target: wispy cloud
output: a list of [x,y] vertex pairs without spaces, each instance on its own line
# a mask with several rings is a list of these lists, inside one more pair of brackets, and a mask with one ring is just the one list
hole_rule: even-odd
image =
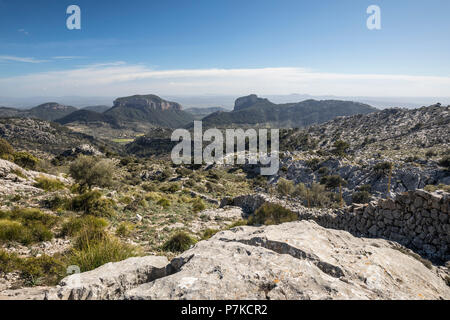
[[21,33],[28,36],[29,34],[29,32],[24,29],[19,29],[17,30],[20,34]]
[[412,97],[437,97],[450,96],[450,77],[404,75],[396,74],[352,74],[316,72],[303,68],[212,69],[153,70],[143,65],[130,65],[119,61],[115,62],[84,66],[69,70],[38,73],[4,78],[0,78],[0,95],[14,95],[19,96],[26,92],[30,96],[44,93],[48,95],[111,96],[151,93],[166,95],[182,95],[227,94],[237,95],[255,92],[263,95],[276,94],[305,93],[316,95],[391,97],[397,96]]
[[55,60],[68,60],[83,59],[87,57],[79,56],[55,56],[50,59]]
[[4,55],[0,55],[0,61],[10,61],[14,62],[33,63],[39,63],[48,62],[48,60],[41,60],[30,57],[21,57]]

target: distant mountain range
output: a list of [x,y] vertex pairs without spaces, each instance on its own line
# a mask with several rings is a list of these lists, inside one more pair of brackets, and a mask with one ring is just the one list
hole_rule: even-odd
[[291,127],[302,127],[325,122],[340,116],[348,116],[358,114],[365,114],[375,112],[379,110],[366,104],[350,101],[328,100],[319,101],[311,99],[296,103],[276,104],[267,99],[261,98],[255,95],[250,95],[236,100],[234,110],[230,112],[225,112],[219,111],[203,118],[203,127],[246,126]]
[[31,109],[25,110],[10,108],[0,107],[0,118],[11,117],[15,117],[34,118],[43,120],[52,121],[61,118],[78,110],[76,107],[62,105],[54,102],[48,102],[50,103],[45,103]]
[[[193,121],[202,119],[204,127],[226,127],[235,126],[239,127],[256,126],[285,128],[294,127],[302,127],[325,122],[340,116],[347,116],[371,113],[379,110],[366,104],[351,101],[329,100],[323,100],[319,101],[310,99],[300,102],[292,103],[276,104],[267,99],[252,95],[239,98],[235,101],[234,110],[230,111],[221,107],[197,108],[190,108],[184,111],[179,103],[165,100],[155,95],[135,95],[116,99],[111,109],[105,105],[91,106],[81,109],[52,102],[43,104],[28,110],[0,107],[0,118],[10,117],[27,118],[33,118],[50,121],[69,126],[77,131],[88,132],[95,135],[93,129],[101,127],[117,130],[127,130],[144,133],[153,128],[173,128],[192,127]],[[118,132],[111,132],[112,136]]]

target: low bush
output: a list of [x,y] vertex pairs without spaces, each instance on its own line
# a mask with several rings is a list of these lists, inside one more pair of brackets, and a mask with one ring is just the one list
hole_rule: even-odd
[[64,277],[66,269],[65,264],[62,259],[55,257],[51,257],[47,255],[43,255],[39,257],[20,258],[16,253],[10,253],[0,249],[0,272],[7,273],[16,271],[21,273],[22,277],[24,277],[28,285],[56,285],[59,280]]
[[296,221],[298,220],[298,214],[291,211],[277,204],[266,203],[260,207],[249,219],[248,224],[253,225],[270,225],[279,224],[287,222]]
[[287,180],[283,178],[280,178],[277,184],[277,192],[282,196],[287,196],[292,194],[295,188],[293,181]]
[[13,147],[5,140],[6,139],[0,138],[0,158],[4,159],[9,160],[13,158],[14,151]]
[[48,178],[48,177],[41,176],[35,179],[36,183],[33,185],[36,187],[42,189],[46,191],[51,192],[59,190],[66,188],[65,187],[64,183],[57,179]]
[[14,159],[14,163],[26,169],[34,170],[36,167],[39,161],[40,160],[27,152],[17,152],[13,154]]
[[206,205],[202,199],[201,198],[197,198],[192,201],[192,208],[193,212],[197,213],[198,212],[202,211],[206,209]]
[[93,234],[104,233],[105,228],[108,226],[108,222],[104,218],[100,218],[89,215],[85,216],[71,218],[70,220],[63,224],[61,231],[61,236],[68,236],[72,237],[84,233],[89,234]]
[[170,193],[175,193],[181,189],[180,185],[177,183],[169,183],[171,184],[166,184],[161,186],[159,189],[161,192]]
[[43,213],[37,209],[16,209],[8,212],[6,211],[0,211],[0,241],[16,241],[25,245],[27,245],[35,242],[48,241],[53,238],[53,234],[50,230],[59,220],[59,218],[55,216]]
[[82,189],[88,188],[92,188],[93,186],[104,187],[110,187],[114,185],[114,175],[116,171],[116,167],[113,161],[109,159],[98,159],[98,158],[80,155],[70,166],[69,171],[71,176],[75,179]]
[[71,201],[70,206],[70,210],[84,213],[100,217],[110,217],[114,215],[114,208],[113,210],[114,201],[103,197],[100,191],[89,191],[85,193],[75,197]]
[[163,244],[162,248],[164,251],[175,252],[182,252],[187,250],[193,245],[196,243],[195,239],[185,232],[182,231],[175,234],[168,240]]
[[369,203],[371,198],[371,194],[369,192],[365,191],[359,191],[352,194],[352,202],[355,203],[362,204]]
[[135,229],[135,225],[129,222],[121,222],[116,229],[116,235],[122,237],[126,237],[130,235],[133,231]]
[[81,272],[92,270],[110,262],[118,262],[134,256],[138,256],[142,253],[134,246],[120,242],[120,240],[113,237],[108,236],[101,239],[89,239],[80,246],[75,247],[71,252],[67,261],[72,265],[76,265],[80,267]]
[[159,205],[163,208],[166,209],[170,207],[171,205],[171,204],[170,200],[169,200],[165,198],[162,198],[158,200],[157,203]]

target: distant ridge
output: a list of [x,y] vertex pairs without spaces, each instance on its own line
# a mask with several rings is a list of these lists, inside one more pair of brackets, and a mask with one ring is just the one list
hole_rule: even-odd
[[230,112],[217,112],[205,117],[202,122],[205,127],[238,125],[241,126],[266,126],[283,128],[292,127],[303,127],[328,121],[340,116],[349,116],[359,114],[365,114],[375,112],[379,110],[369,105],[351,101],[329,100],[322,100],[320,101],[311,99],[296,103],[275,104],[268,100],[252,94],[247,96],[236,99],[234,110]]

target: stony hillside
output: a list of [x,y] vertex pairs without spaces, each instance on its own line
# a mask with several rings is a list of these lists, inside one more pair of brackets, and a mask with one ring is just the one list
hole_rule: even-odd
[[6,118],[0,120],[0,137],[5,139],[17,149],[40,153],[57,155],[66,150],[82,144],[93,144],[100,148],[105,148],[107,144],[92,137],[84,134],[75,132],[65,127],[55,123],[41,120],[25,118]]
[[55,102],[48,102],[50,103],[45,103],[30,109],[20,109],[0,107],[0,118],[17,117],[30,118],[51,121],[61,118],[73,112],[78,110],[77,108],[70,106],[63,105]]

